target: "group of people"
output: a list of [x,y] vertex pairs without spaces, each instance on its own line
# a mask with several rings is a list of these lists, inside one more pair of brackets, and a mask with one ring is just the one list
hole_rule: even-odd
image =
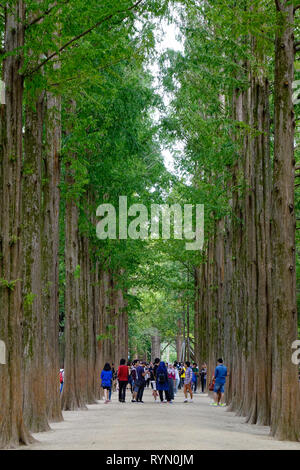
[[[125,403],[126,399],[126,391],[129,385],[131,393],[131,402],[136,403],[144,403],[143,400],[144,389],[151,386],[153,398],[156,403],[167,403],[172,404],[178,390],[182,388],[184,393],[184,402],[193,401],[193,393],[197,392],[198,381],[200,381],[201,389],[201,393],[205,392],[207,376],[207,365],[203,363],[200,370],[195,362],[191,365],[189,361],[182,363],[176,361],[173,363],[166,363],[158,358],[153,362],[148,363],[137,359],[132,362],[127,362],[127,365],[125,359],[121,359],[117,372],[113,364],[106,363],[101,373],[101,384],[104,391],[105,404],[110,403],[112,392],[116,387],[116,381],[118,384],[119,402]],[[214,394],[213,406],[225,406],[222,401],[227,374],[227,368],[223,363],[223,359],[219,357],[209,388]],[[62,392],[64,383],[64,369],[60,369],[60,392]]]
[[172,404],[179,388],[183,388],[184,396],[184,402],[193,401],[193,395],[197,390],[198,381],[200,380],[202,393],[204,393],[206,385],[207,368],[205,363],[199,369],[196,363],[191,364],[188,360],[184,363],[180,363],[176,361],[173,363],[166,363],[157,358],[152,362],[148,363],[137,359],[126,364],[126,359],[122,359],[116,373],[109,363],[106,363],[101,374],[101,380],[106,405],[111,401],[111,393],[115,383],[116,378],[118,382],[119,394],[119,402],[124,403],[126,399],[126,391],[129,385],[131,393],[131,401],[134,403],[144,403],[143,400],[144,389],[151,386],[153,398],[156,403],[167,403]]

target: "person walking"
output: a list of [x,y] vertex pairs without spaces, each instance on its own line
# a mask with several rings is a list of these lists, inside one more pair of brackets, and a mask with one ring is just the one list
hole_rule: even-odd
[[199,374],[199,369],[196,363],[194,361],[192,370],[193,372],[193,378],[192,380],[193,390],[195,394],[197,391],[198,380]]
[[104,391],[105,403],[106,404],[110,402],[110,395],[112,384],[112,372],[111,367],[109,363],[106,363],[101,373],[101,384]]
[[177,363],[174,363],[175,380],[174,389],[174,396],[178,395],[177,394],[180,381],[179,371],[177,365]]
[[201,388],[201,392],[204,393],[205,391],[207,376],[207,367],[206,363],[203,363],[200,370],[200,378]]
[[132,401],[137,402],[144,403],[142,399],[145,385],[145,378],[146,372],[144,366],[145,365],[141,362],[137,361],[136,372],[136,378],[134,390],[134,397]]
[[222,401],[224,393],[224,389],[226,381],[227,373],[227,368],[223,363],[223,359],[219,358],[217,362],[217,365],[215,371],[214,377],[215,381],[214,388],[214,401],[213,406],[226,406]]
[[163,396],[163,392],[165,392],[165,401],[169,403],[171,403],[169,392],[168,374],[167,369],[165,363],[161,361],[158,366],[156,373],[156,387],[159,393],[161,403],[165,402],[164,401]]
[[155,358],[151,373],[151,385],[153,390],[152,394],[154,398],[155,403],[160,403],[159,399],[158,401],[159,394],[157,388],[156,382],[157,376],[157,369],[159,365],[160,361],[160,359],[159,358]]
[[181,389],[184,385],[185,375],[186,370],[183,364],[181,364],[180,375],[180,387]]
[[175,376],[175,372],[174,368],[172,364],[169,364],[168,367],[167,372],[168,370],[168,375],[169,393],[169,397],[171,401],[174,400],[174,386]]
[[190,368],[190,363],[191,362],[187,361],[185,363],[185,368],[184,387],[184,392],[185,398],[184,402],[188,402],[188,398],[187,397],[189,392],[190,396],[190,402],[194,401],[193,400],[192,384],[193,372],[191,366]]
[[125,358],[120,360],[120,365],[118,369],[117,376],[119,384],[119,402],[124,403],[125,403],[126,399],[126,386],[127,388],[129,374],[128,373],[128,367],[126,364]]

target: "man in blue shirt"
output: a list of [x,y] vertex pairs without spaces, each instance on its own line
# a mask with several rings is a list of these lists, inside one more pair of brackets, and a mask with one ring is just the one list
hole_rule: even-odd
[[226,406],[224,405],[226,404],[222,403],[222,399],[224,392],[224,387],[226,382],[227,372],[227,368],[223,363],[223,359],[219,358],[217,362],[217,367],[216,367],[214,376],[215,380],[214,391],[214,395],[215,401],[214,406]]

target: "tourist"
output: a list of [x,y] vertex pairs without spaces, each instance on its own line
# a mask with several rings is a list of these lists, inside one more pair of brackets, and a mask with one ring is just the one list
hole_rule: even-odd
[[106,404],[110,402],[110,395],[112,384],[112,372],[111,367],[109,363],[106,363],[101,373],[101,384],[104,391],[105,403]]
[[201,388],[201,392],[204,393],[206,385],[207,375],[207,367],[206,363],[203,363],[200,370],[200,378]]
[[175,362],[174,365],[175,378],[174,389],[174,396],[176,396],[176,394],[177,394],[180,381],[179,371],[177,366],[177,362]]
[[131,374],[133,378],[133,385],[132,402],[136,402],[137,395],[138,389],[137,384],[136,386],[137,380],[137,374],[136,370],[139,364],[139,362],[138,360],[134,360],[132,364],[132,367]]
[[185,368],[183,364],[181,362],[180,375],[180,388],[182,388],[184,386],[185,374],[186,369]]
[[[156,389],[156,380],[154,372],[154,367],[156,366],[152,364],[154,363],[150,363],[150,369],[149,367],[150,377],[150,381],[152,390],[152,394],[156,403],[158,403],[158,393]],[[157,370],[157,367],[156,368]]]
[[174,368],[172,364],[169,364],[167,369],[168,373],[169,394],[169,397],[171,401],[174,400],[174,386],[175,376],[175,372]]
[[213,405],[216,406],[226,406],[222,401],[222,400],[224,393],[224,387],[226,382],[227,372],[227,368],[223,363],[223,359],[219,358],[217,362],[217,364],[214,375],[215,382],[214,387],[214,401]]
[[145,370],[142,363],[138,360],[136,360],[135,363],[136,377],[134,383],[134,390],[133,395],[132,402],[139,402],[143,403],[142,399],[144,390],[145,382]]
[[159,358],[155,358],[152,373],[153,379],[152,383],[152,387],[153,391],[152,394],[156,403],[160,403],[159,399],[158,401],[159,394],[157,388],[156,382],[157,376],[157,371],[160,361],[160,359]]
[[193,372],[193,378],[192,380],[193,390],[195,394],[197,390],[198,379],[199,375],[199,369],[196,363],[194,361],[192,370]]
[[[129,361],[127,362],[128,372],[128,382],[129,388],[132,394],[132,384],[131,369],[131,362]],[[127,387],[126,390],[128,387],[127,385]]]
[[[161,403],[166,402],[171,403],[171,401],[169,395],[169,391],[168,374],[166,366],[164,362],[163,361],[159,363],[156,373],[156,387],[159,393]],[[165,392],[165,401],[163,398],[163,392]]]
[[124,403],[125,403],[126,399],[126,386],[127,388],[129,374],[128,373],[128,366],[124,364],[126,363],[125,359],[121,359],[120,361],[120,365],[118,369],[117,376],[119,384],[119,402]]
[[184,402],[188,402],[188,398],[187,397],[189,392],[190,396],[190,402],[194,401],[193,400],[192,384],[193,372],[191,366],[190,368],[190,363],[191,362],[187,361],[185,363],[185,367],[184,386],[184,392],[185,398]]
[[146,363],[145,365],[146,367],[145,372],[146,370],[145,379],[145,388],[149,388],[150,384],[150,368]]
[[60,369],[60,393],[62,393],[64,382],[64,369]]

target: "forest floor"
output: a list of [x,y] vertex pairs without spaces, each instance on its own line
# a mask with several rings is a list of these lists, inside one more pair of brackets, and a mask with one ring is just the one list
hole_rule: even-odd
[[211,400],[206,394],[195,394],[194,403],[183,403],[183,392],[179,391],[173,405],[154,403],[151,395],[151,391],[146,389],[144,395],[144,403],[131,403],[131,394],[127,390],[127,403],[123,404],[118,402],[118,392],[113,393],[112,403],[106,404],[100,401],[94,405],[89,405],[87,410],[68,412],[64,412],[64,421],[59,423],[53,423],[51,431],[35,434],[36,443],[21,449],[38,450],[55,450],[60,449],[75,450],[79,449],[98,450],[179,450],[203,450],[230,450],[266,450],[289,449],[300,450],[300,443],[284,442],[274,440],[269,435],[269,427],[258,426],[246,424],[244,418],[236,417],[233,413],[226,411],[225,407],[209,407]]

